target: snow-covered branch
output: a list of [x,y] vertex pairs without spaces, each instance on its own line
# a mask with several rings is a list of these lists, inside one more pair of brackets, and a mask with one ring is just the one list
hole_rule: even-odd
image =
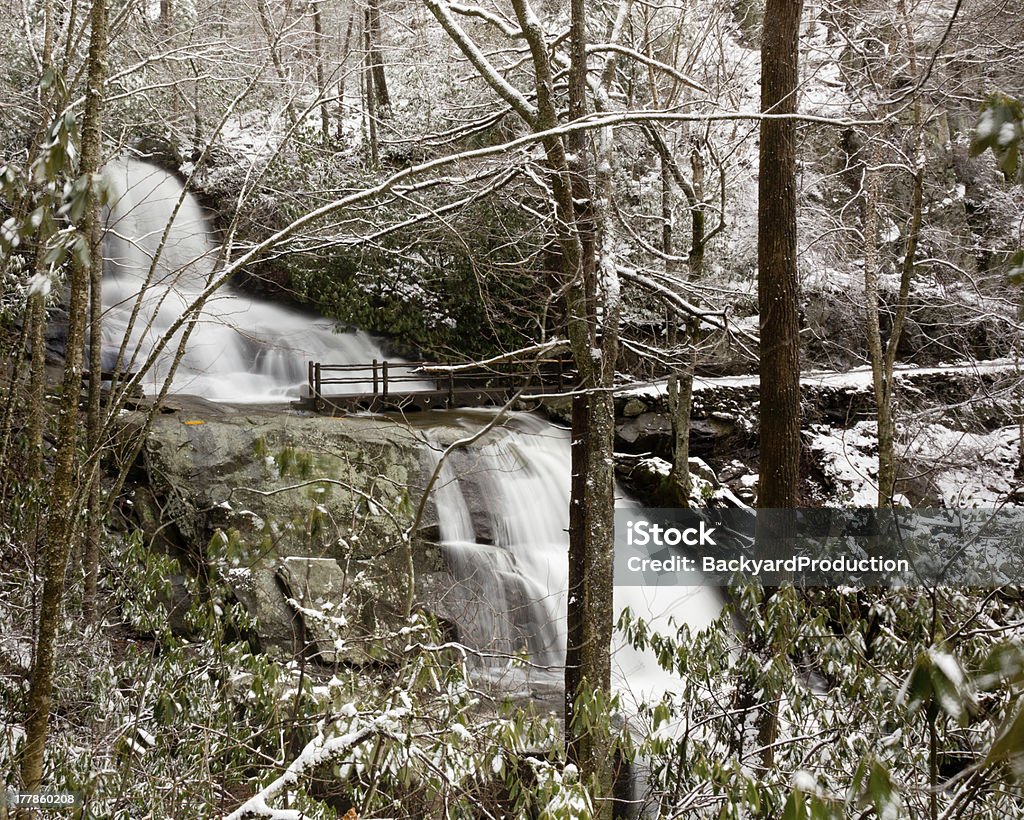
[[379,715],[367,726],[333,738],[327,738],[322,733],[309,742],[298,756],[279,777],[266,786],[232,813],[225,816],[224,820],[242,820],[246,818],[272,818],[276,820],[301,820],[303,813],[271,808],[266,802],[297,785],[301,777],[347,754],[350,750],[374,736],[389,734],[395,721],[404,718],[408,710],[401,707]]
[[452,2],[448,7],[454,13],[469,17],[476,17],[497,27],[502,33],[511,38],[519,38],[523,36],[521,29],[502,17],[478,6],[470,6]]
[[426,5],[444,29],[477,70],[488,85],[507,103],[528,122],[533,122],[537,114],[536,108],[513,86],[497,71],[475,42],[458,23],[452,15],[452,8],[443,0],[425,0]]
[[710,93],[704,85],[678,71],[673,67],[635,50],[615,43],[602,43],[587,46],[587,53],[611,52],[625,56],[668,74],[685,85],[703,93]]
[[486,359],[465,364],[453,365],[433,365],[420,368],[415,372],[433,373],[437,372],[452,373],[483,367],[516,359],[526,356],[540,355],[558,350],[565,349],[569,344],[568,340],[560,339],[555,339],[543,343],[522,348]]

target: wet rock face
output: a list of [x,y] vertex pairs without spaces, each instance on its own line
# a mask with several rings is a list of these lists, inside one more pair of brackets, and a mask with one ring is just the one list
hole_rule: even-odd
[[[304,418],[289,414],[236,413],[212,416],[205,412],[185,411],[157,418],[143,452],[142,465],[150,490],[163,501],[163,506],[186,541],[194,546],[217,530],[236,530],[245,544],[283,556],[294,556],[372,559],[376,549],[391,544],[408,523],[408,501],[418,479],[417,442],[400,426],[367,419]],[[362,527],[353,533],[350,524],[357,516]]]
[[[405,598],[403,533],[411,526],[415,504],[424,482],[417,434],[407,427],[382,419],[305,417],[290,413],[241,410],[191,401],[174,412],[157,418],[140,458],[138,487],[134,491],[136,520],[156,548],[186,556],[188,564],[202,565],[213,539],[228,545],[229,580],[238,598],[256,619],[260,648],[289,655],[302,650],[327,663],[359,660],[341,638],[368,635],[381,623],[395,620]],[[301,609],[322,606],[340,613],[344,605],[347,620],[327,624],[303,615]]]

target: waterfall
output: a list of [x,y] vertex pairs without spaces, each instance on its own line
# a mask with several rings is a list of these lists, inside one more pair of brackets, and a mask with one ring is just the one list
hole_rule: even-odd
[[[215,276],[220,248],[212,237],[207,217],[198,201],[173,176],[151,164],[129,158],[113,161],[103,169],[109,193],[104,243],[105,273],[103,283],[103,368],[114,368],[123,340],[127,339],[121,370],[135,372],[158,341]],[[336,333],[332,321],[267,301],[251,298],[228,285],[220,289],[204,306],[173,380],[172,391],[232,402],[276,402],[298,396],[307,379],[307,362],[359,363],[386,358],[371,336],[361,332]],[[168,375],[181,334],[180,330],[144,379],[147,392],[156,392]],[[138,314],[129,332],[133,310],[138,302]]]
[[[440,538],[453,581],[438,603],[457,627],[461,639],[490,671],[508,670],[511,657],[526,650],[535,673],[560,680],[566,641],[567,540],[571,458],[568,432],[530,414],[514,414],[476,443],[453,452],[442,465],[434,495]],[[216,274],[219,250],[200,204],[174,177],[151,164],[125,158],[109,164],[104,171],[110,193],[105,240],[103,367],[112,369],[126,338],[123,370],[133,371]],[[362,332],[336,333],[330,321],[245,295],[226,285],[205,304],[173,381],[172,390],[231,402],[272,402],[299,395],[309,360],[345,364],[385,358],[371,337]],[[627,605],[657,628],[667,629],[671,618],[699,629],[721,610],[717,596],[707,589],[615,589],[614,615]],[[638,699],[672,685],[653,660],[626,646],[616,647],[616,687],[634,692]],[[148,390],[156,391],[169,373],[177,336],[145,378]],[[469,433],[491,421],[493,413],[481,411],[456,414],[453,420]],[[441,449],[436,443],[427,450],[428,468],[436,467]],[[129,329],[136,304],[139,313]]]
[[[453,451],[442,464],[434,494],[442,546],[455,584],[445,591],[439,604],[447,616],[457,624],[461,641],[479,654],[480,665],[493,669],[508,667],[510,657],[525,650],[533,665],[554,668],[563,664],[565,647],[565,604],[567,580],[566,532],[569,495],[569,444],[566,432],[530,414],[516,414],[472,446]],[[459,424],[469,432],[487,423],[492,413],[460,413]],[[426,452],[430,468],[439,462],[441,447],[435,444]]]
[[[566,626],[568,512],[570,501],[570,442],[568,432],[532,414],[515,413],[502,425],[471,446],[452,452],[442,465],[434,495],[442,544],[456,584],[445,594],[440,607],[457,625],[461,642],[481,654],[478,663],[492,672],[509,666],[509,656],[526,648],[532,663],[560,675],[565,656]],[[700,587],[615,587],[613,605],[614,617],[627,605],[657,630],[673,632],[682,622],[697,630],[711,622],[722,608],[716,591]],[[673,685],[673,676],[662,671],[649,653],[640,653],[620,640],[615,647],[613,675],[616,688],[634,702],[659,694]],[[485,412],[460,414],[460,424],[468,431],[477,430],[493,416]],[[435,444],[427,453],[431,465],[436,465],[441,448]],[[629,498],[617,497],[617,507],[636,506]]]

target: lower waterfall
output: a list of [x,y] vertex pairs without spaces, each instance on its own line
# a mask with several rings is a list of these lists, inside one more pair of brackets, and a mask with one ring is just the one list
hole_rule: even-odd
[[[444,615],[458,626],[460,640],[477,654],[479,665],[495,670],[508,666],[512,656],[526,650],[533,665],[553,669],[564,663],[566,636],[567,532],[569,497],[569,440],[566,432],[531,414],[514,414],[474,445],[451,452],[443,463],[433,495],[442,546],[455,582],[438,601]],[[460,413],[459,424],[471,433],[493,419],[493,412]],[[429,462],[437,463],[441,452],[432,448],[427,450]]]
[[[460,640],[474,652],[477,664],[493,674],[512,666],[511,656],[526,650],[533,675],[555,674],[560,678],[565,659],[568,517],[570,498],[570,432],[534,415],[516,412],[476,444],[453,451],[442,465],[434,492],[441,540],[455,583],[440,600],[441,613],[456,624]],[[627,606],[657,629],[674,631],[671,622],[699,629],[711,622],[722,609],[717,592],[707,588],[679,587],[665,588],[615,587],[614,615]],[[672,687],[672,676],[661,671],[653,658],[620,641],[615,647],[613,672],[616,688],[638,700]],[[460,413],[460,424],[469,432],[477,430],[494,417],[492,412]],[[430,464],[437,464],[440,447],[427,450]],[[615,502],[620,508],[636,505],[620,494]]]

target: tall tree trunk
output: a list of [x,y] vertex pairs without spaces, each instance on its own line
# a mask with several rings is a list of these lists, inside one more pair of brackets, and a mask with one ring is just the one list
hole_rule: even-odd
[[691,478],[689,467],[689,439],[691,427],[691,411],[696,349],[692,337],[686,355],[686,361],[680,372],[671,374],[669,382],[669,410],[673,436],[673,463],[669,478],[673,488],[677,503],[681,506],[690,506]]
[[328,106],[326,99],[327,93],[324,64],[323,43],[324,37],[322,15],[320,2],[313,3],[314,43],[314,47],[316,63],[316,73],[317,89],[321,98],[320,103],[321,133],[322,141],[325,146],[330,142],[330,120]]
[[691,237],[688,258],[691,277],[698,278],[703,275],[705,249],[707,240],[706,223],[706,204],[704,200],[703,182],[705,167],[703,158],[696,148],[691,154],[692,182],[687,181],[664,139],[654,126],[645,129],[649,141],[659,155],[662,179],[663,251],[667,256],[673,255],[673,251],[665,248],[670,248],[673,241],[671,221],[665,226],[664,220],[671,218],[671,209],[666,210],[665,198],[668,190],[668,177],[673,178],[685,197],[691,218]]
[[338,73],[336,115],[338,120],[337,133],[342,134],[346,115],[345,104],[346,85],[345,80],[348,73],[346,66],[351,52],[352,35],[355,28],[356,12],[354,9],[349,16],[344,36],[340,59],[339,58],[340,69]]
[[[797,239],[796,230],[796,122],[790,119],[763,119],[760,128],[758,223],[758,286],[760,321],[760,477],[758,506],[764,508],[796,508],[799,499],[800,413]],[[762,47],[762,74],[761,111],[776,116],[795,112],[798,80],[798,37],[803,0],[767,0]]]
[[[89,380],[87,414],[87,452],[89,456],[87,464],[87,521],[82,560],[84,581],[83,600],[83,618],[89,626],[94,622],[102,525],[100,491],[100,469],[101,435],[103,424],[101,409],[102,363],[102,250],[100,241],[90,242],[91,251],[89,277]],[[98,220],[92,231],[101,234],[102,228]]]
[[382,39],[382,33],[380,17],[380,0],[369,0],[366,19],[367,31],[367,43],[368,57],[372,75],[377,114],[381,119],[385,119],[389,116],[391,103],[385,74],[383,58],[381,49]]
[[[611,817],[614,765],[606,716],[596,709],[591,720],[585,719],[592,705],[611,694],[611,640],[613,628],[614,475],[613,470],[614,408],[612,391],[617,355],[618,314],[615,272],[606,216],[610,199],[611,133],[601,133],[599,169],[592,168],[587,135],[580,131],[568,138],[572,160],[571,187],[573,219],[579,241],[579,265],[564,272],[570,278],[569,333],[584,395],[575,398],[573,415],[572,486],[569,557],[572,586],[569,597],[572,661],[566,663],[566,745],[592,795],[598,817]],[[576,119],[587,114],[586,0],[570,0],[569,119]]]
[[690,209],[691,213],[691,246],[689,256],[691,275],[695,278],[703,277],[706,234],[706,209],[703,184],[705,168],[704,161],[699,149],[695,147],[691,153],[691,161],[693,196]]
[[[45,386],[46,380],[45,355],[46,298],[42,293],[35,293],[29,299],[29,317],[31,353],[27,415],[27,436],[29,452],[28,477],[30,484],[37,482],[42,475],[44,432]],[[42,269],[42,265],[37,263],[37,274]]]
[[[878,474],[877,503],[879,508],[892,506],[896,490],[897,464],[895,452],[896,422],[894,371],[898,349],[909,308],[910,287],[915,270],[915,258],[922,225],[924,177],[927,159],[925,147],[920,96],[916,97],[912,108],[916,135],[910,217],[907,229],[899,288],[892,325],[888,340],[883,347],[880,330],[877,246],[877,215],[880,198],[878,172],[883,160],[881,148],[877,141],[868,161],[864,197],[865,285],[868,345],[872,369],[877,412]],[[907,40],[908,64],[911,82],[916,82],[918,71],[915,38],[904,0],[897,0],[897,10],[903,23]],[[884,111],[879,111],[879,119],[884,118]]]
[[[29,397],[27,410],[28,476],[30,486],[38,482],[42,475],[44,435],[45,387],[46,380],[45,354],[46,295],[40,290],[30,296],[28,317],[31,352],[29,383]],[[54,44],[53,0],[47,0],[44,4],[44,35],[41,59],[44,77],[49,72],[56,72],[53,56]],[[53,100],[57,83],[52,81],[48,88],[41,82],[40,118],[36,141],[37,149],[43,143],[53,108]],[[46,237],[41,237],[36,250],[35,273],[37,277],[45,276],[48,272],[44,263]]]
[[286,100],[286,113],[290,125],[294,126],[297,122],[297,114],[293,104],[291,90],[289,86],[288,77],[279,50],[279,35],[275,33],[273,20],[268,9],[266,0],[256,0],[256,5],[261,27],[264,32],[268,45],[272,62]]
[[[760,470],[758,508],[792,510],[799,504],[800,424],[800,379],[798,307],[799,291],[797,258],[796,123],[793,119],[763,118],[760,130],[758,221],[758,287],[760,322]],[[799,38],[802,0],[767,0],[761,55],[761,111],[770,115],[786,115],[796,111]],[[760,767],[767,772],[774,764],[774,745],[778,731],[778,716],[772,693],[761,690],[755,699],[760,702],[756,712],[757,741],[761,752]],[[788,519],[769,522],[762,513],[757,520],[756,543],[759,557],[783,557],[787,548]],[[751,646],[750,650],[765,661],[782,648],[764,644]],[[774,591],[766,588],[762,608],[762,618]]]
[[[75,478],[77,463],[78,404],[81,387],[83,350],[88,302],[91,262],[101,256],[98,199],[93,180],[101,165],[101,130],[107,42],[107,0],[94,0],[90,15],[91,30],[88,60],[87,85],[82,127],[80,173],[89,177],[86,206],[79,231],[91,255],[87,260],[81,253],[73,254],[66,356],[59,413],[56,460],[50,496],[51,504],[43,571],[43,587],[25,724],[26,737],[21,765],[21,786],[28,791],[38,790],[42,779],[45,744],[50,713],[54,665],[54,653],[64,593],[65,571],[71,550],[76,541]],[[27,819],[33,812],[25,810],[20,816]]]
[[160,0],[159,7],[159,29],[161,36],[168,37],[173,34],[173,9],[172,0]]
[[878,457],[877,507],[884,508],[891,504],[895,483],[894,442],[894,428],[891,375],[885,371],[885,348],[882,341],[879,313],[878,246],[878,211],[880,196],[879,169],[882,158],[880,145],[876,142],[868,157],[864,172],[862,229],[864,246],[864,280],[868,351],[871,365],[876,406]]
[[364,75],[365,95],[365,110],[369,148],[369,157],[371,168],[377,168],[379,161],[379,151],[377,135],[377,96],[375,92],[375,79],[372,62],[371,35],[369,29],[369,11],[364,21],[365,67]]

